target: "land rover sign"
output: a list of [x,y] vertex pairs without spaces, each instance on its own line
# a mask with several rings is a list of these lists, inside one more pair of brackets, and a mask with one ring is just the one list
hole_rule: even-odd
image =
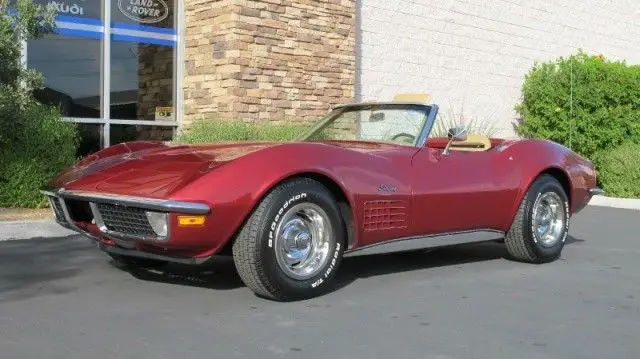
[[162,21],[168,17],[169,9],[167,3],[163,0],[118,0],[118,6],[120,10],[124,15],[133,20],[142,23],[157,23]]

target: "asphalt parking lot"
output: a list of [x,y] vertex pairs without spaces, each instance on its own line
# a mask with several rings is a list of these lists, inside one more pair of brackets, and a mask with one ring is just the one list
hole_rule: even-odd
[[229,260],[199,271],[174,266],[168,273],[143,272],[129,273],[120,269],[82,237],[38,238],[0,242],[0,359],[147,358],[261,358],[566,358],[640,358],[640,212],[590,206],[573,219],[570,238],[560,261],[538,266],[504,260],[504,247],[493,243],[448,248],[428,253],[412,253],[346,259],[340,270],[338,290],[322,297],[294,303],[271,302],[254,296],[241,282]]

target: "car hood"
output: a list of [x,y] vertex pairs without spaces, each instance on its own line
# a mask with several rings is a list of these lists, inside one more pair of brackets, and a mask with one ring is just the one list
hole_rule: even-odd
[[137,196],[156,198],[166,198],[189,183],[217,168],[246,155],[278,146],[303,146],[307,145],[336,146],[349,150],[368,153],[377,152],[385,152],[397,146],[384,144],[349,141],[331,141],[320,143],[294,143],[260,142],[227,143],[208,145],[172,145],[158,144],[139,147],[130,143],[113,146],[105,150],[108,155],[104,155],[102,151],[83,160],[61,173],[50,183],[49,187]]
[[[270,147],[278,146],[278,143],[230,143],[211,145],[164,145],[136,150],[123,146],[118,153],[107,156],[103,156],[99,153],[84,159],[61,173],[50,183],[48,187],[121,194],[160,198],[165,198],[175,191],[190,182],[214,169],[242,156]],[[108,149],[113,152],[112,148]]]

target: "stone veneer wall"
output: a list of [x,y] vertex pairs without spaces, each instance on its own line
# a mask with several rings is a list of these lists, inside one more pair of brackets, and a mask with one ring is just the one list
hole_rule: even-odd
[[254,1],[242,0],[186,0],[185,70],[184,87],[184,119],[186,124],[195,119],[274,120],[294,119],[309,120],[323,115],[334,105],[353,101],[355,77],[355,0],[317,0],[313,1],[275,0]]

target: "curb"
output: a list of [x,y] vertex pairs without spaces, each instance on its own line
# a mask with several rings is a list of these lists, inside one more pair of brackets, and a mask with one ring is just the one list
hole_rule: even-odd
[[595,206],[615,208],[635,210],[640,210],[640,199],[623,198],[607,197],[605,196],[597,195],[593,196],[588,205],[591,206]]
[[67,229],[52,220],[22,220],[18,221],[0,221],[0,242],[5,241],[17,240],[33,238],[56,237],[64,237],[76,234],[77,233]]

